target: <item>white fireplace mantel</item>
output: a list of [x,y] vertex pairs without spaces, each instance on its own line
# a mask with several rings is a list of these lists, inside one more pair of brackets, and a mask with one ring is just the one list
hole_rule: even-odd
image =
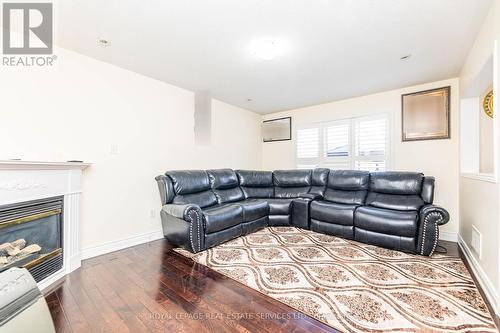
[[80,224],[80,211],[81,183],[82,171],[91,165],[90,163],[76,162],[46,162],[11,160],[0,160],[0,206],[10,204],[60,196],[64,196],[63,235],[63,252],[64,260],[62,269],[39,283],[39,286],[42,290],[65,275],[80,267],[81,263],[81,252],[79,236]]
[[11,160],[0,160],[0,170],[27,170],[31,169],[38,170],[59,170],[78,169],[82,170],[86,168],[91,165],[91,163],[77,162],[57,162],[35,161]]

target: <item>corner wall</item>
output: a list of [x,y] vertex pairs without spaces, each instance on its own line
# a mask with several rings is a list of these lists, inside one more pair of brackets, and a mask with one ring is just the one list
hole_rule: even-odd
[[[298,125],[316,122],[322,122],[384,113],[389,115],[391,132],[391,153],[390,170],[417,171],[436,177],[435,203],[444,207],[449,210],[451,217],[450,223],[441,228],[441,237],[455,242],[459,227],[459,198],[458,194],[459,162],[458,130],[459,118],[459,82],[457,78],[420,85],[324,104],[287,111],[265,115],[264,119],[292,116],[292,140],[279,142],[263,143],[263,169],[267,170],[295,168],[295,130]],[[450,109],[451,139],[408,142],[401,142],[401,94],[437,88],[451,85],[451,104]]]
[[257,169],[261,167],[260,115],[237,107],[214,100],[212,107],[212,138],[210,146],[198,146],[194,144],[194,93],[64,49],[56,49],[54,53],[59,57],[54,68],[0,68],[0,87],[2,103],[0,122],[0,159],[20,158],[26,160],[62,161],[77,159],[95,163],[84,172],[83,184],[81,241],[85,256],[95,255],[125,245],[161,236],[159,213],[161,206],[157,187],[154,177],[170,169],[202,169],[227,167]]
[[[496,309],[497,314],[499,314],[500,268],[500,249],[499,245],[500,237],[500,186],[498,182],[494,182],[462,176],[460,180],[460,236],[459,241],[471,264],[490,302]],[[460,74],[461,86],[464,90],[474,84],[475,79],[479,74],[492,55],[495,41],[500,41],[500,0],[494,0],[488,15],[474,43]],[[494,75],[495,86],[494,91],[495,112],[494,119],[494,124],[497,133],[500,133],[499,116],[499,105],[498,101],[499,91],[498,83],[500,79],[499,66],[497,65]],[[471,247],[473,225],[481,233],[482,253],[480,257]],[[494,137],[494,147],[498,150],[499,145],[499,137]],[[496,151],[496,159],[497,171],[500,164],[498,151]],[[500,59],[496,58],[496,63],[500,65]]]

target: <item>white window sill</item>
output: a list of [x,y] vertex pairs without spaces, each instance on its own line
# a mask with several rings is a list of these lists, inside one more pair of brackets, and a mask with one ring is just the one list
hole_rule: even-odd
[[476,173],[461,173],[460,176],[465,178],[477,180],[486,182],[497,183],[497,179],[494,174]]

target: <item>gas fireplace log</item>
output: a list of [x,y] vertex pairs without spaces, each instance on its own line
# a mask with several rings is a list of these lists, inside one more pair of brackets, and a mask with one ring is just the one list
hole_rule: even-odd
[[19,239],[10,243],[6,243],[0,244],[0,266],[4,266],[4,265],[12,263],[22,259],[30,255],[41,251],[41,247],[37,244],[32,244],[26,247],[26,241],[23,239]]
[[18,254],[20,251],[19,249],[11,245],[13,244],[10,243],[5,243],[1,245],[1,251],[2,255],[10,256]]
[[25,239],[19,239],[11,243],[11,245],[21,250],[22,249],[26,246],[26,243]]
[[7,256],[8,254],[8,249],[12,249],[13,248],[11,244],[12,243],[2,243],[4,244],[0,244],[0,256]]
[[23,255],[32,254],[40,251],[41,249],[41,247],[37,244],[33,244],[23,248],[20,252],[20,254]]
[[26,241],[23,239],[19,239],[15,241],[10,243],[4,243],[0,245],[0,256],[17,256],[26,245]]

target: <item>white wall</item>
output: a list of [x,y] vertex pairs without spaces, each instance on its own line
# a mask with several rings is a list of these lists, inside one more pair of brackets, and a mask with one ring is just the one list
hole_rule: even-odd
[[[491,182],[461,176],[460,187],[460,208],[461,212],[460,231],[460,237],[474,264],[474,268],[490,300],[498,310],[500,283],[499,264],[500,216],[499,212],[500,196],[499,183]],[[460,77],[462,90],[462,97],[467,97],[467,91],[473,88],[483,69],[491,58],[495,41],[500,39],[500,0],[495,0],[470,52],[462,69]],[[500,75],[498,65],[492,74],[495,82],[494,86],[495,106],[494,127],[498,134],[500,130],[498,114],[499,110],[498,95],[499,97],[498,82]],[[476,252],[471,250],[471,238],[472,226],[475,226],[482,235],[482,254],[481,259]],[[499,155],[497,151],[499,146],[498,137],[494,138],[495,161],[497,166],[499,165]],[[469,138],[464,136],[462,144],[466,144]],[[500,59],[495,59],[497,65]],[[469,156],[463,156],[465,160]]]
[[[295,168],[295,128],[299,125],[314,122],[325,121],[385,113],[390,115],[392,133],[391,138],[391,170],[417,171],[436,177],[435,203],[448,209],[451,215],[451,221],[441,229],[444,238],[453,239],[459,230],[458,217],[459,211],[458,207],[459,151],[458,141],[459,107],[459,79],[450,79],[371,95],[266,115],[264,119],[292,116],[292,141],[263,143],[263,169],[273,170],[278,169]],[[444,86],[451,86],[451,139],[409,142],[401,142],[401,94],[425,90]]]
[[[185,169],[230,167],[257,169],[261,167],[260,115],[217,101],[212,102],[212,144],[205,146],[195,146],[194,141],[194,93],[63,49],[56,49],[57,60],[55,68],[0,68],[0,86],[2,105],[0,111],[0,159],[19,158],[30,160],[63,161],[75,158],[94,163],[84,174],[82,213],[82,247],[86,249],[101,245],[107,242],[157,231],[160,227],[159,213],[160,201],[154,176],[170,169]],[[118,147],[118,154],[110,154],[112,145]],[[156,209],[156,217],[150,218],[150,209]]]

